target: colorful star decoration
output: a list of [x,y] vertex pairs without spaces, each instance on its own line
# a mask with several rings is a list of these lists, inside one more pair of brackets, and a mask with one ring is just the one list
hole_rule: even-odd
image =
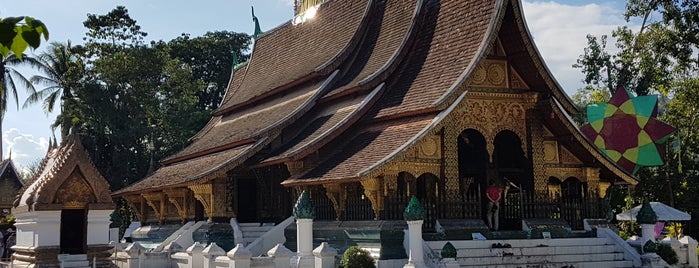
[[632,97],[627,90],[620,87],[608,103],[595,104],[587,106],[587,115],[588,123],[581,127],[582,133],[603,152],[620,166],[635,175],[641,166],[655,166],[662,165],[661,146],[676,129],[657,119],[658,108],[656,95]]

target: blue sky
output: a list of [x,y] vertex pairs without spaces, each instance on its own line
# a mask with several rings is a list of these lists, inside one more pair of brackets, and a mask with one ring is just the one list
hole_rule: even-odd
[[[147,40],[170,40],[184,33],[189,33],[193,36],[199,36],[208,31],[225,30],[250,33],[254,30],[249,7],[255,5],[255,11],[263,30],[268,30],[291,19],[293,12],[293,0],[205,0],[193,1],[171,0],[66,0],[62,1],[50,0],[19,1],[15,0],[0,0],[0,17],[28,15],[40,19],[46,23],[50,32],[50,41],[81,43],[85,30],[82,24],[88,14],[105,14],[118,5],[126,6],[130,14],[148,35]],[[563,88],[570,94],[582,86],[580,70],[570,67],[582,52],[586,42],[585,36],[589,33],[597,35],[607,34],[618,25],[623,24],[623,12],[625,1],[616,0],[610,1],[585,0],[555,1],[539,1],[525,0],[523,4],[528,27],[534,36],[535,42],[547,65]],[[3,124],[2,136],[5,159],[12,150],[12,157],[20,169],[44,156],[51,136],[50,125],[56,114],[46,115],[41,109],[40,105],[17,111],[13,105],[9,105]],[[25,96],[20,96],[20,105],[24,100]]]

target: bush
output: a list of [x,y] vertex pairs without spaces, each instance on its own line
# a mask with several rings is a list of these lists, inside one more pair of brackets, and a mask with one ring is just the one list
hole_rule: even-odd
[[671,246],[666,244],[658,243],[657,246],[657,254],[666,262],[670,265],[674,265],[674,264],[678,263],[678,257],[676,253],[672,248]]
[[352,246],[345,251],[342,257],[340,264],[340,268],[375,268],[374,260],[371,256],[369,252],[357,246]]

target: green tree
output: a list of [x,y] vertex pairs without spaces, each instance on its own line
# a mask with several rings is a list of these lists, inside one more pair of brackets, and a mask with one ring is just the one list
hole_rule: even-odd
[[20,17],[16,17],[0,18],[0,55],[3,57],[8,57],[11,53],[20,58],[22,57],[25,50],[29,47],[35,49],[39,47],[42,35],[46,41],[49,37],[48,29],[41,21],[31,17],[25,16]]
[[[608,89],[612,92],[622,85],[638,95],[645,95],[651,93],[661,93],[659,118],[678,129],[663,149],[665,157],[665,165],[641,169],[638,176],[641,180],[632,192],[629,201],[638,205],[643,198],[666,203],[682,210],[699,213],[699,202],[695,198],[699,191],[699,184],[695,183],[699,171],[699,139],[696,135],[699,98],[699,56],[696,52],[699,48],[699,0],[629,0],[626,7],[625,17],[627,21],[640,22],[640,28],[634,31],[632,26],[619,26],[612,34],[616,51],[612,52],[607,48],[607,36],[595,37],[588,34],[588,46],[573,67],[582,69],[588,87],[577,92],[581,97],[576,99],[581,105],[591,98],[596,91],[589,89]],[[699,230],[689,230],[695,236]]]
[[[214,32],[208,32],[202,36],[193,38],[188,34],[184,34],[170,41],[166,45],[171,56],[191,66],[194,79],[200,79],[208,85],[206,89],[198,94],[199,99],[198,104],[199,108],[207,110],[212,110],[218,107],[222,99],[229,81],[233,63],[233,58],[230,53],[235,53],[239,59],[243,61],[248,57],[242,53],[250,44],[250,37],[246,34],[227,31],[218,31]],[[166,44],[160,44],[162,46]]]
[[[43,108],[46,113],[52,112],[58,101],[62,111],[64,106],[71,106],[69,102],[74,101],[74,89],[79,86],[86,74],[85,65],[81,55],[76,52],[70,41],[63,43],[54,42],[50,44],[47,50],[41,53],[37,58],[42,65],[42,74],[31,76],[31,82],[35,84],[44,86],[44,88],[32,93],[24,103],[24,107],[43,101]],[[68,122],[54,121],[53,128],[61,126],[61,138],[65,139],[72,124]],[[64,116],[57,119],[64,120]]]
[[[11,53],[7,57],[0,55],[0,134],[3,131],[2,124],[7,107],[9,101],[14,100],[15,104],[19,107],[18,94],[17,90],[18,86],[22,87],[30,94],[34,93],[34,88],[31,82],[15,68],[23,65],[37,68],[41,68],[42,66],[35,58],[25,55],[21,58],[16,55]],[[0,144],[0,156],[3,152],[1,142]]]
[[101,55],[107,55],[124,48],[143,45],[143,38],[148,34],[143,32],[135,19],[131,18],[125,6],[118,6],[105,15],[89,14],[83,24],[88,30],[85,37],[83,38],[86,43],[87,50],[90,56]]
[[[42,35],[48,41],[48,30],[42,22],[31,17],[10,17],[8,18],[0,19],[0,133],[2,133],[2,122],[7,109],[7,104],[10,98],[14,98],[17,107],[19,107],[17,92],[17,83],[22,86],[30,92],[34,90],[33,86],[25,76],[14,68],[23,64],[33,67],[40,68],[41,66],[36,60],[23,54],[26,49],[30,46],[35,49],[39,47]],[[0,156],[3,156],[2,144],[0,141]]]

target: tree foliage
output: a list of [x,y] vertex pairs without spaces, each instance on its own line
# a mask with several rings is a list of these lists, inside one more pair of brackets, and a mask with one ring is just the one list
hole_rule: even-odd
[[193,38],[187,34],[183,34],[179,37],[170,41],[166,44],[160,44],[166,46],[171,57],[176,58],[192,67],[193,78],[200,79],[207,84],[207,88],[198,95],[199,99],[198,104],[199,108],[209,110],[215,109],[220,104],[228,84],[233,64],[233,58],[230,53],[235,53],[238,59],[246,60],[248,56],[241,53],[250,45],[250,36],[245,34],[226,31],[220,31],[216,32],[208,32],[202,36]]
[[11,52],[19,58],[21,59],[25,50],[30,46],[34,49],[38,48],[41,42],[41,37],[43,36],[45,40],[48,40],[49,34],[47,27],[40,20],[27,16],[22,16],[18,17],[14,17],[0,18],[0,55],[4,58],[9,56]]
[[168,42],[162,41],[147,44],[142,41],[146,34],[123,6],[119,6],[106,14],[89,14],[84,23],[86,32],[83,45],[72,46],[70,42],[51,44],[46,52],[40,54],[37,61],[46,68],[41,74],[33,77],[32,81],[43,88],[30,96],[26,104],[42,102],[46,111],[51,111],[56,103],[60,103],[61,111],[53,125],[61,129],[62,136],[79,135],[97,167],[110,183],[112,190],[117,190],[145,177],[156,168],[159,161],[183,148],[191,137],[206,123],[212,110],[218,105],[226,88],[232,65],[231,51],[243,58],[248,57],[242,53],[249,43],[248,35],[231,32],[210,32],[201,37],[190,37],[187,33]]
[[[607,46],[609,40],[607,36],[596,37],[588,34],[588,45],[574,66],[581,69],[585,76],[586,87],[578,91],[574,99],[583,108],[589,101],[598,102],[602,92],[615,90],[622,86],[640,95],[659,93],[663,95],[660,99],[660,119],[675,127],[677,130],[664,149],[665,165],[642,169],[638,175],[641,180],[629,197],[629,202],[637,204],[645,198],[655,201],[660,201],[695,215],[699,215],[699,187],[696,180],[699,174],[699,138],[696,132],[697,126],[696,118],[699,114],[699,52],[699,0],[629,0],[626,7],[625,17],[628,22],[640,22],[640,27],[625,25],[620,26],[610,34],[614,41],[614,51]],[[699,222],[696,220],[688,225],[687,232],[693,235],[699,234],[699,228],[690,228]]]

